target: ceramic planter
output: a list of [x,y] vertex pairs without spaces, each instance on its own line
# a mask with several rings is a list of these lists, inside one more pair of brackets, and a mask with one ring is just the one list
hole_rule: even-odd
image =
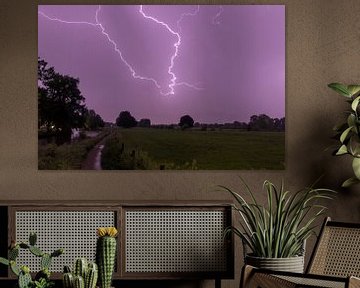
[[245,263],[252,266],[264,269],[266,269],[278,271],[282,271],[302,273],[304,272],[304,256],[298,256],[286,258],[269,258],[257,257],[249,255],[246,255],[245,259]]

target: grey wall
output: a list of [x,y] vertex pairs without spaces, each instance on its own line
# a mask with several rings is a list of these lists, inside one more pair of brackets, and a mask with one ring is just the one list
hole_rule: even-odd
[[[338,198],[330,204],[329,215],[338,220],[360,222],[360,186],[345,191],[340,189],[341,182],[351,174],[350,159],[333,157],[325,149],[333,143],[331,139],[333,125],[341,120],[346,106],[342,98],[328,89],[327,84],[331,82],[360,83],[360,22],[356,20],[360,14],[360,4],[359,0],[245,1],[226,1],[235,4],[286,4],[286,118],[287,122],[286,147],[286,170],[270,172],[262,171],[202,172],[137,172],[37,171],[37,84],[36,80],[37,58],[37,2],[25,0],[10,1],[0,0],[0,143],[0,200],[25,200],[29,199],[50,200],[54,199],[79,200],[99,199],[140,200],[208,200],[231,199],[225,194],[212,190],[212,184],[222,184],[236,188],[241,183],[236,176],[241,175],[257,192],[257,196],[265,200],[261,187],[263,180],[268,179],[278,184],[283,178],[287,187],[293,191],[310,184],[321,175],[325,174],[320,184],[325,187],[333,188],[339,191]],[[225,287],[237,287],[239,279],[238,272],[235,281],[225,281]],[[60,3],[75,4],[70,1],[59,0],[55,1],[40,1],[41,4]],[[237,247],[237,272],[241,267],[240,247]],[[99,3],[91,0],[79,1],[75,3]],[[100,1],[104,3],[125,3],[117,1]],[[205,282],[202,286],[211,287],[212,282]],[[311,241],[307,250],[311,250]],[[190,1],[182,3],[194,3]]]

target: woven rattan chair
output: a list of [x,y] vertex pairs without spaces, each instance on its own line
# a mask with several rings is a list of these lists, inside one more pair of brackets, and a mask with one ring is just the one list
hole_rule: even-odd
[[351,288],[360,287],[360,248],[360,224],[344,223],[331,221],[331,218],[326,218],[323,225],[308,266],[304,274],[286,272],[280,272],[260,269],[247,265],[243,268],[240,287],[245,288],[251,288],[300,287],[320,287],[343,288]]

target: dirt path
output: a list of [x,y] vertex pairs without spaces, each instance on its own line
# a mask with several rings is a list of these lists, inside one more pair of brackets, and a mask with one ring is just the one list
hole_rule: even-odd
[[104,138],[95,145],[94,148],[89,151],[86,158],[82,164],[81,169],[84,170],[102,170],[101,163],[101,152],[104,147],[104,144],[108,136]]

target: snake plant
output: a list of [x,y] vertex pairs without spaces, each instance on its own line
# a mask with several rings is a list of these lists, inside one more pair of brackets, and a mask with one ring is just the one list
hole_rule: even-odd
[[346,180],[342,185],[344,187],[348,187],[354,184],[360,183],[360,109],[359,105],[360,99],[360,85],[346,85],[339,83],[332,83],[327,86],[339,94],[345,97],[347,102],[350,104],[350,108],[347,112],[347,117],[346,122],[343,123],[334,127],[334,130],[338,133],[337,137],[339,140],[340,144],[334,153],[336,156],[343,155],[349,155],[353,158],[352,163],[352,167],[354,174],[354,176]]
[[263,186],[266,191],[267,197],[267,202],[265,206],[260,204],[247,184],[242,179],[246,193],[250,197],[251,201],[246,201],[244,197],[231,189],[224,186],[220,186],[221,189],[230,193],[234,198],[236,203],[232,206],[240,215],[239,227],[228,227],[225,231],[225,235],[231,232],[240,237],[245,245],[247,245],[255,257],[278,258],[285,258],[297,256],[302,254],[304,241],[313,234],[316,226],[315,221],[318,217],[324,213],[326,207],[318,204],[318,200],[325,199],[331,199],[334,191],[326,189],[305,188],[295,193],[286,192],[282,183],[279,189],[267,179]]

